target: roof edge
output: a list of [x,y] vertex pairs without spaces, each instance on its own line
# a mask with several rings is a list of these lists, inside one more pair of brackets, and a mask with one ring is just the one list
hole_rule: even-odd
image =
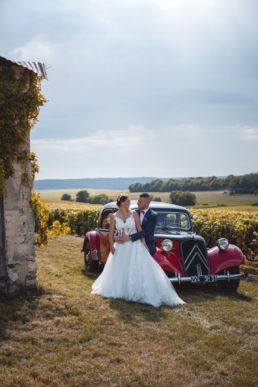
[[37,62],[21,61],[14,61],[0,56],[0,58],[12,63],[17,64],[15,65],[21,66],[27,68],[32,71],[38,75],[44,77],[42,78],[48,80],[47,75],[46,68],[44,63]]

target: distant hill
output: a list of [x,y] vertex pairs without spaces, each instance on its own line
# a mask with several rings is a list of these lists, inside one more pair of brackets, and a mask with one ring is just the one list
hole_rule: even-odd
[[[83,188],[105,189],[124,190],[128,190],[128,187],[132,184],[139,183],[144,184],[156,179],[158,179],[154,177],[134,177],[130,178],[94,178],[72,179],[54,179],[36,180],[34,183],[34,190],[47,190],[64,189]],[[168,178],[158,178],[163,181],[168,180]]]

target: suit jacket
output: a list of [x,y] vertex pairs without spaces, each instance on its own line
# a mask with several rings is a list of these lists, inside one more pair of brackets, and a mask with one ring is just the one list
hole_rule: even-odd
[[[150,209],[147,209],[149,210],[145,213],[143,221],[141,226],[142,230],[134,234],[130,234],[133,242],[140,239],[144,237],[150,253],[152,254],[156,252],[156,247],[154,235],[154,232],[158,217],[157,213]],[[137,211],[136,211],[140,216],[140,212],[138,209]]]

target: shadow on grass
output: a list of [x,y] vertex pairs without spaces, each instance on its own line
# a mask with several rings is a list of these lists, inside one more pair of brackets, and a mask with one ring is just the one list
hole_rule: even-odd
[[103,264],[99,264],[98,269],[96,271],[90,272],[85,268],[85,267],[81,269],[81,273],[86,277],[93,280],[96,280],[97,278],[102,272],[104,268],[104,265]]
[[[15,331],[16,328],[20,329],[20,327],[33,321],[35,316],[41,314],[42,318],[44,318],[46,314],[48,319],[53,319],[57,316],[60,316],[64,314],[63,309],[60,309],[58,305],[51,302],[51,299],[56,293],[54,289],[38,287],[29,289],[23,288],[19,288],[19,293],[12,297],[8,297],[0,293],[0,342],[2,342],[10,339],[8,331]],[[40,301],[44,299],[43,305]]]
[[156,308],[151,305],[138,302],[127,301],[122,299],[110,299],[109,301],[110,309],[114,310],[118,312],[118,316],[123,323],[130,323],[140,318],[148,322],[159,322],[162,320],[167,318],[166,314],[162,308]]
[[252,298],[242,293],[238,292],[232,292],[218,288],[216,284],[206,284],[201,286],[190,284],[184,284],[182,285],[178,285],[174,286],[179,296],[187,303],[191,304],[203,302],[209,302],[216,299],[218,297],[222,297],[231,300],[244,302],[243,301],[249,302],[252,301]]
[[87,271],[84,267],[84,269],[81,269],[81,271],[82,275],[91,280],[95,281],[101,273],[99,271],[97,272],[91,272]]

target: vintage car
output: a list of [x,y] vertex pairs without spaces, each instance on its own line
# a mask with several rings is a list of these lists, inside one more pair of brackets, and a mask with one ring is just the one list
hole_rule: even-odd
[[[208,283],[215,283],[220,287],[233,291],[237,290],[241,276],[239,266],[244,263],[244,257],[242,252],[237,246],[230,244],[226,238],[220,238],[217,242],[217,246],[207,249],[204,238],[195,234],[192,227],[192,220],[189,211],[185,208],[180,206],[159,202],[151,201],[150,208],[158,213],[158,219],[155,231],[155,236],[157,251],[153,257],[165,272],[171,282],[181,284],[185,282],[201,285]],[[109,240],[109,234],[110,214],[116,212],[118,208],[114,201],[103,206],[100,212],[96,229],[86,233],[83,244],[84,260],[85,266],[88,271],[92,271],[97,270],[99,263],[105,264],[110,251]],[[131,201],[131,210],[137,210],[137,201]]]

